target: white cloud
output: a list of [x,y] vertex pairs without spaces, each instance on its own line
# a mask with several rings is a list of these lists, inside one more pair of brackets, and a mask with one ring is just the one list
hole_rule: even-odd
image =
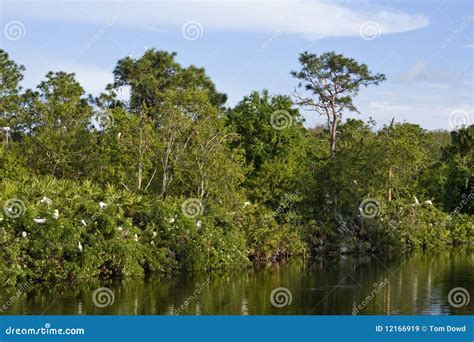
[[443,68],[435,67],[423,61],[419,61],[414,64],[404,73],[398,76],[397,81],[401,83],[413,84],[416,83],[440,87],[446,87],[451,86],[452,83],[455,82],[460,85],[464,84],[462,75],[458,75],[454,73],[447,69]]
[[146,30],[162,30],[168,27],[180,27],[188,21],[198,21],[205,31],[235,31],[268,32],[283,31],[289,34],[296,34],[311,39],[330,37],[359,36],[361,27],[366,22],[376,22],[381,30],[380,34],[388,34],[409,31],[425,27],[429,24],[428,17],[381,9],[354,9],[340,4],[317,0],[313,1],[206,1],[201,2],[193,1],[182,2],[146,1],[125,2],[111,1],[82,2],[64,1],[29,2],[6,0],[3,4],[4,16],[19,18],[27,17],[31,18],[72,22],[99,23],[111,22],[116,25]]
[[393,103],[390,101],[373,101],[369,103],[370,108],[382,110],[393,111],[405,111],[413,109],[409,106],[405,105],[401,105]]

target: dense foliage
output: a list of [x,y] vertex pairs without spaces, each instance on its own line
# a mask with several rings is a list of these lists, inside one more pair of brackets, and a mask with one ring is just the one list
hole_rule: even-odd
[[[53,282],[177,273],[181,270],[205,270],[241,267],[253,261],[278,261],[292,256],[325,253],[370,253],[397,252],[472,243],[474,228],[474,125],[453,132],[425,130],[414,124],[391,123],[376,132],[372,124],[356,120],[342,121],[342,112],[336,111],[338,124],[308,129],[292,97],[254,91],[232,108],[225,107],[226,95],[220,93],[202,68],[180,66],[174,53],[149,50],[139,59],[123,58],[114,70],[115,81],[98,97],[87,96],[73,74],[51,71],[36,89],[21,89],[24,68],[10,59],[5,51],[0,51],[0,221],[0,281],[12,284],[27,279]],[[366,66],[334,54],[328,54],[326,63],[318,66],[316,55],[305,55],[313,73],[317,74],[319,67],[330,73],[331,66],[337,69],[336,82],[343,80],[352,87],[336,101],[342,107],[351,105],[358,88],[344,73],[364,74],[368,84],[384,80],[383,74],[371,75]],[[337,134],[338,144],[328,144]],[[127,90],[130,94],[129,100],[122,100]]]

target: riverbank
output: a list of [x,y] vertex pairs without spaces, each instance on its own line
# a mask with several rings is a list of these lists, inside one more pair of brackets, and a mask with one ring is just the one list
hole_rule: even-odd
[[[31,285],[20,295],[17,288],[0,288],[0,302],[4,303],[13,298],[7,310],[0,314],[85,315],[256,315],[330,315],[337,314],[352,315],[355,307],[363,306],[357,311],[357,315],[474,315],[473,303],[457,308],[450,305],[448,298],[451,289],[462,287],[469,290],[474,280],[472,265],[474,254],[472,249],[454,249],[445,252],[415,253],[408,257],[362,257],[344,256],[307,259],[295,258],[288,262],[257,269],[253,268],[219,274],[213,272],[184,273],[175,278],[152,277],[144,280],[112,281],[92,282],[53,288],[43,285]],[[277,288],[288,289],[292,301],[280,307],[272,305],[271,294]],[[94,302],[97,297],[101,292],[103,297],[98,307]],[[111,292],[98,291],[107,287]]]

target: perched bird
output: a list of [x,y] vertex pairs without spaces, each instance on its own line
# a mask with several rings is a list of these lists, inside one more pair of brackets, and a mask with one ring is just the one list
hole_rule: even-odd
[[416,196],[414,197],[415,201],[415,205],[419,205],[420,203]]
[[169,220],[169,224],[170,222],[171,224],[175,222],[175,220],[176,219],[172,218]]
[[123,231],[123,226],[119,226],[117,229],[120,231]]
[[52,200],[48,198],[45,196],[44,195],[40,201],[42,204],[46,204],[50,205],[52,204]]
[[85,220],[81,220],[81,224],[85,226],[87,226],[87,224]]
[[78,243],[78,251],[82,253],[83,249],[83,247],[80,241]]
[[117,139],[120,139],[122,134],[120,131],[117,135]]
[[43,224],[47,221],[46,220],[45,218],[37,218],[33,219],[34,222],[38,224]]
[[57,220],[59,216],[59,212],[58,209],[55,209],[54,211],[53,218]]
[[137,241],[138,241],[138,236],[136,233],[134,236],[134,240]]
[[196,226],[197,228],[201,228],[202,224],[202,221],[200,220],[196,222]]
[[431,200],[427,200],[423,203],[427,205],[432,205],[433,204]]
[[107,205],[107,204],[103,202],[99,202],[99,207],[100,209],[104,209]]
[[243,208],[244,208],[250,205],[252,203],[248,201],[247,201],[245,202],[244,203]]
[[27,232],[26,231],[22,231],[21,236],[24,238],[28,237],[27,236]]
[[152,235],[154,236],[152,237],[156,237],[157,235],[158,234],[154,231]]

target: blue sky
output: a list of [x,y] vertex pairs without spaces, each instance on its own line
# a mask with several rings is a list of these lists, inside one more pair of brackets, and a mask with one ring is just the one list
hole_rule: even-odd
[[[178,52],[178,62],[185,65],[192,64],[204,67],[219,89],[229,95],[228,105],[233,105],[253,90],[267,89],[276,94],[290,94],[298,83],[288,73],[298,68],[298,54],[306,50],[319,54],[325,51],[335,51],[368,64],[372,71],[386,73],[388,80],[379,86],[362,89],[355,103],[362,114],[349,114],[345,117],[374,118],[379,126],[392,120],[413,122],[429,129],[450,129],[458,123],[474,123],[473,79],[474,47],[473,31],[474,23],[473,1],[469,0],[354,1],[350,0],[328,1],[119,1],[107,0],[91,1],[43,1],[1,0],[1,45],[17,63],[26,65],[24,87],[35,87],[49,70],[74,72],[87,92],[98,94],[112,78],[112,72],[117,60],[130,54],[133,58],[141,57],[146,47]],[[324,121],[312,113],[304,113],[308,127]]]

